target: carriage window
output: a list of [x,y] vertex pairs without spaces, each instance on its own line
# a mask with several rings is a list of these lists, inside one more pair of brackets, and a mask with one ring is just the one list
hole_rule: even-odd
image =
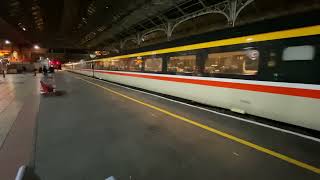
[[104,62],[102,61],[98,61],[96,62],[95,63],[95,67],[93,68],[100,70],[100,69],[104,69]]
[[145,71],[157,72],[161,72],[162,70],[162,58],[149,58],[145,60]]
[[92,69],[92,66],[91,68],[92,64],[93,63],[81,61],[77,66],[78,69]]
[[108,70],[112,69],[111,68],[111,60],[105,60],[101,62],[104,64],[103,65],[103,69]]
[[306,60],[313,60],[315,53],[315,47],[310,45],[306,45],[302,46],[294,46],[285,48],[283,51],[282,57],[283,61],[289,61]]
[[255,50],[246,50],[242,51],[237,51],[221,53],[213,53],[208,55],[208,58],[205,63],[205,67],[204,71],[207,73],[212,74],[218,73],[231,74],[250,75],[254,75],[256,74],[258,70],[259,56],[259,51]]
[[128,60],[126,59],[112,59],[114,60],[109,60],[111,61],[110,64],[110,70],[120,70],[124,71],[128,69]]
[[130,59],[129,62],[129,70],[132,71],[141,71],[142,69],[142,65],[143,61],[141,57],[137,57],[137,58]]
[[196,56],[194,55],[187,55],[189,56],[184,56],[170,57],[170,59],[168,63],[168,72],[180,73],[184,74],[186,73],[188,73],[186,74],[195,72],[196,66]]

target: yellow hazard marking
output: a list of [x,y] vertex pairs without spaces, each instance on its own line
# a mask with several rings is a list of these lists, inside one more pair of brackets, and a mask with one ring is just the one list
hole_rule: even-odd
[[193,120],[187,118],[173,113],[164,109],[158,107],[141,101],[123,94],[111,89],[79,77],[74,77],[76,78],[84,81],[90,84],[94,85],[112,93],[120,96],[140,104],[150,108],[161,112],[165,114],[193,125],[197,127],[201,128],[223,137],[239,143],[247,146],[275,157],[305,169],[309,170],[318,174],[320,174],[320,168],[315,167],[287,156],[269,149],[263,147],[242,139],[221,131],[197,122]]

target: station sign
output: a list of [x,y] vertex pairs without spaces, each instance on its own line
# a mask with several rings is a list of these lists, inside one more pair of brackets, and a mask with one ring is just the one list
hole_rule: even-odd
[[8,55],[12,52],[9,50],[0,50],[0,56],[3,56]]

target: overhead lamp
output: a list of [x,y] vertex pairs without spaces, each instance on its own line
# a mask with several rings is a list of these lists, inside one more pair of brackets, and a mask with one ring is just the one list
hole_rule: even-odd
[[34,45],[34,49],[39,49],[41,48],[37,45]]
[[92,59],[96,57],[96,54],[89,54],[90,58],[92,58]]
[[10,44],[12,43],[8,40],[5,40],[5,44]]
[[24,27],[21,29],[24,31],[28,30]]

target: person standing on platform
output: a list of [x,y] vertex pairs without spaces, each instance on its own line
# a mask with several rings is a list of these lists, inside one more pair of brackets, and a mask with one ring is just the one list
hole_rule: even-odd
[[36,76],[37,72],[37,69],[35,67],[33,71],[34,72],[34,76]]
[[44,76],[46,76],[48,72],[47,68],[45,67],[47,66],[43,66],[43,72]]
[[2,73],[3,77],[4,79],[5,77],[5,67],[3,63],[1,61],[0,64],[0,72]]
[[51,65],[49,68],[49,73],[54,73],[54,69]]

